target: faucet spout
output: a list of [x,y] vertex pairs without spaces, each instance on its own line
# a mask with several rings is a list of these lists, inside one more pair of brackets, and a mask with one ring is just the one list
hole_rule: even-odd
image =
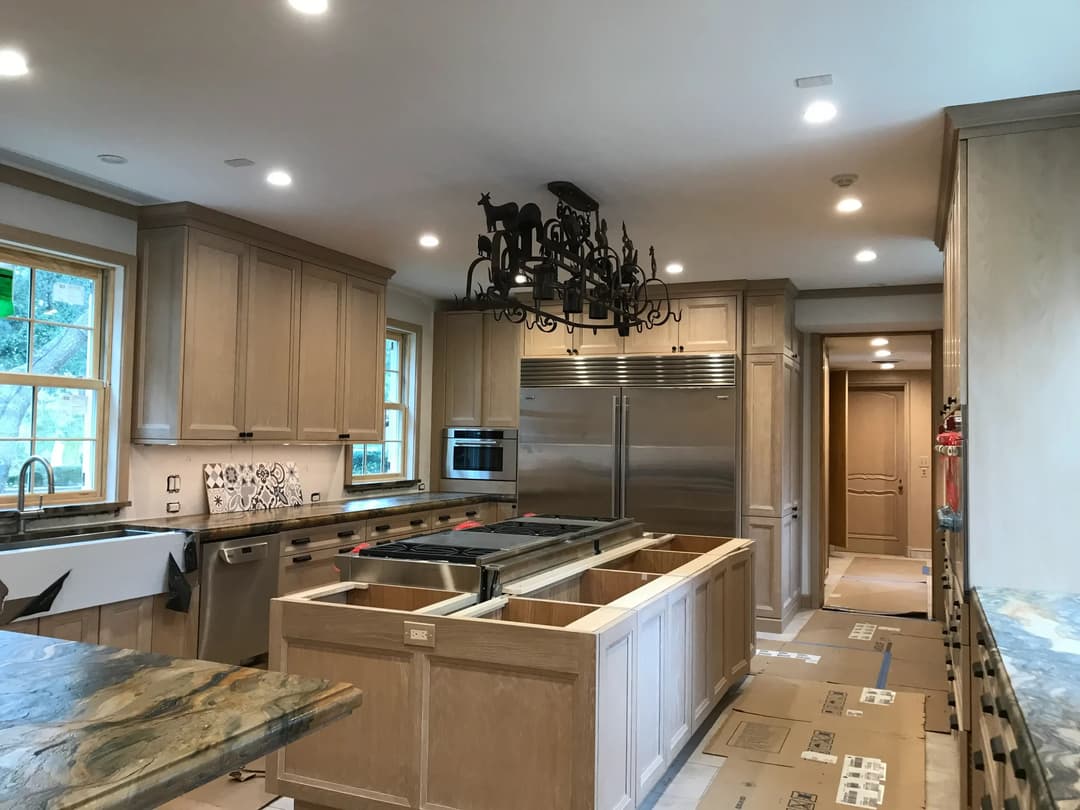
[[29,470],[32,476],[31,469],[35,463],[40,463],[45,468],[49,494],[55,493],[55,479],[53,467],[47,459],[37,454],[28,458],[21,466],[19,474],[19,484],[17,500],[17,511],[19,515],[19,524],[18,531],[20,535],[25,532],[26,515],[43,511],[41,506],[27,509],[25,503],[27,475]]

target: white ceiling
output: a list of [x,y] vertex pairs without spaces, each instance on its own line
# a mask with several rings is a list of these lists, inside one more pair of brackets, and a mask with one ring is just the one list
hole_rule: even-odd
[[[1072,0],[914,0],[900,4],[844,0],[722,3],[699,0],[333,0],[327,16],[307,19],[291,11],[284,0],[34,0],[0,0],[0,44],[25,49],[33,72],[27,79],[0,81],[0,148],[83,173],[164,200],[192,200],[394,267],[398,283],[440,296],[460,290],[483,220],[475,201],[487,190],[496,202],[534,200],[554,212],[546,181],[570,178],[598,198],[611,224],[625,217],[640,248],[654,242],[661,261],[680,260],[687,268],[680,280],[790,277],[802,288],[938,282],[942,259],[932,243],[944,105],[1076,89],[1080,84],[1076,43],[1080,6]],[[838,193],[828,179],[837,172],[857,172],[864,211],[844,219],[831,210]],[[806,102],[830,97],[841,109],[834,123],[813,129],[800,120]],[[262,181],[271,166],[288,167],[296,184],[283,192]],[[836,78],[831,88],[798,90],[794,78],[828,72]],[[439,250],[425,253],[415,240],[426,229],[443,237]],[[851,256],[865,245],[877,249],[877,263],[857,266]],[[108,167],[94,158],[101,151],[126,155],[128,165]],[[258,162],[252,169],[227,169],[221,161],[241,155]]]
[[[896,364],[896,371],[931,370],[932,352],[932,340],[930,335],[896,335],[884,334],[883,335],[832,337],[825,339],[825,345],[831,370],[867,371],[880,369],[875,360],[885,360]],[[890,343],[885,347],[871,347],[870,342],[873,337],[886,337]],[[874,353],[880,348],[884,348],[892,352],[888,358],[877,358]]]

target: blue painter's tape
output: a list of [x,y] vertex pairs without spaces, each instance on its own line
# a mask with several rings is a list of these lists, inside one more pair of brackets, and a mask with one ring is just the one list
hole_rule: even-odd
[[922,568],[922,574],[925,575],[930,575],[931,571],[930,567],[924,565]]
[[891,650],[886,650],[883,655],[883,659],[876,684],[876,688],[881,689],[885,689],[887,685],[889,669],[891,664]]

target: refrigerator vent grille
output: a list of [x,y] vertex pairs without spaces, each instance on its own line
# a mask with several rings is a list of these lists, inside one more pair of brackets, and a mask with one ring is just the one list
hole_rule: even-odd
[[733,387],[736,383],[736,354],[704,354],[700,355],[615,356],[596,356],[557,358],[528,358],[521,361],[521,387],[527,387],[680,387]]

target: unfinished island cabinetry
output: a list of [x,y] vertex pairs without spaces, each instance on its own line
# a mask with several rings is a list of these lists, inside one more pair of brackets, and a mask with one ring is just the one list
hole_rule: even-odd
[[[510,795],[516,810],[612,810],[639,806],[711,709],[748,670],[753,648],[752,545],[749,541],[654,535],[507,585],[502,596],[477,604],[472,594],[348,581],[274,600],[271,613],[271,667],[285,672],[352,682],[364,690],[366,711],[277,752],[268,763],[268,787],[313,808],[443,807],[458,810],[505,810]],[[696,713],[695,694],[701,695],[708,709]],[[379,740],[377,745],[356,745],[359,739]]]

